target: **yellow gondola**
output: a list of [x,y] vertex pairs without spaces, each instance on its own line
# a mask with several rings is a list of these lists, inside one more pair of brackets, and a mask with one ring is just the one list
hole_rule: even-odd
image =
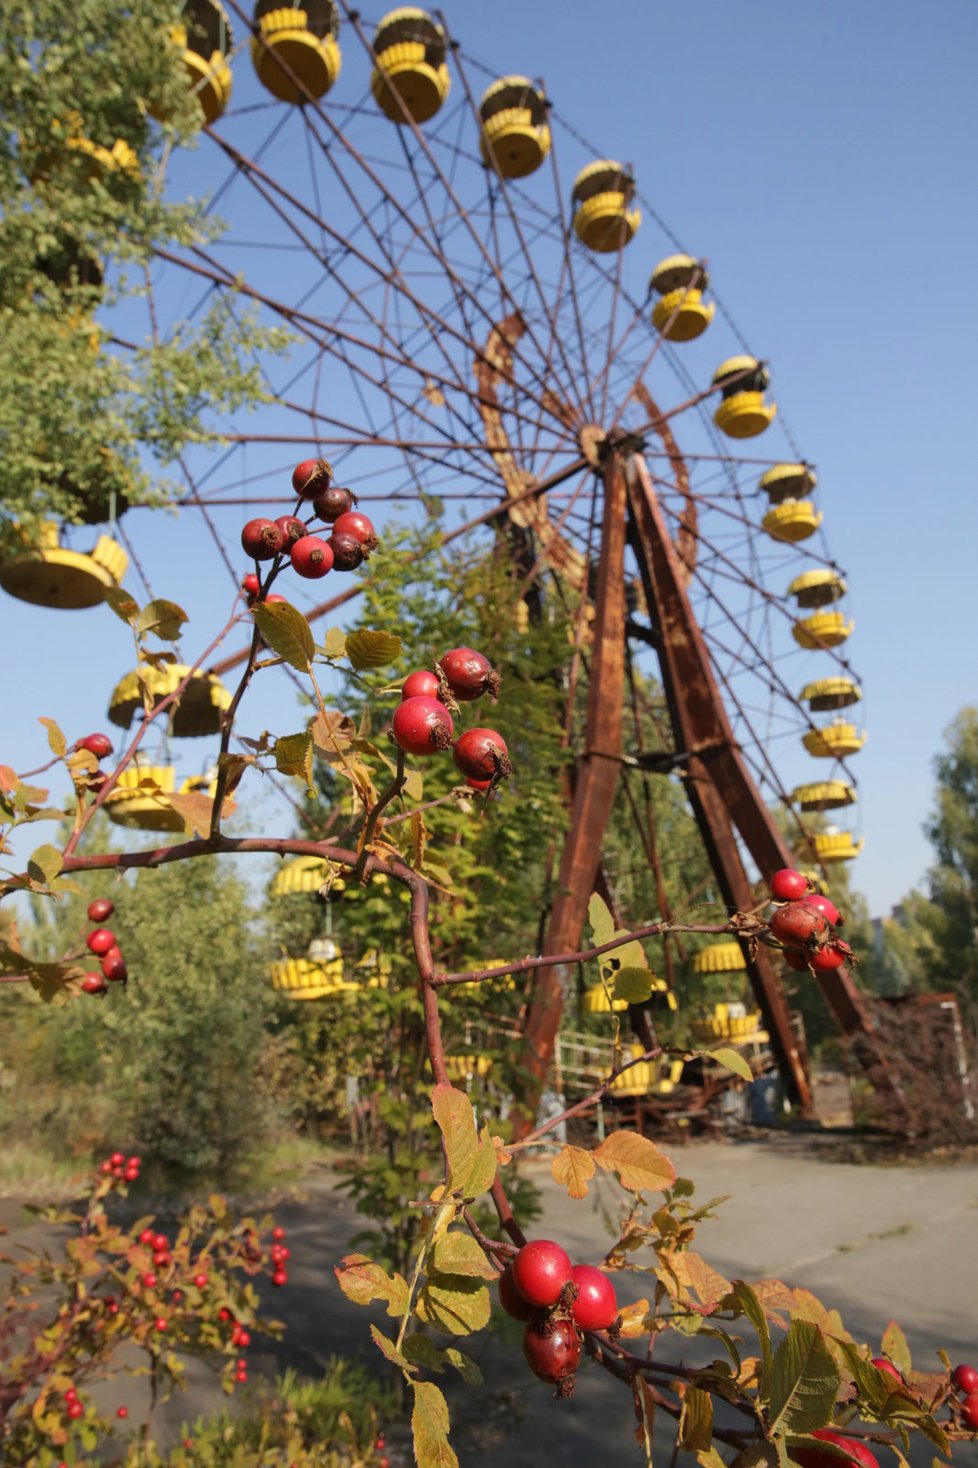
[[343,973],[344,964],[342,954],[338,954],[335,958],[318,962],[307,958],[286,958],[271,962],[269,970],[272,987],[284,997],[293,1000],[310,1000],[335,997],[354,992],[361,987],[358,983],[344,978]]
[[258,0],[254,12],[255,33],[251,42],[252,61],[259,80],[265,88],[281,101],[294,104],[326,95],[339,76],[342,60],[338,44],[339,16],[334,0],[305,0],[301,7],[283,6],[275,0]]
[[447,46],[444,30],[428,13],[415,7],[401,7],[390,12],[379,21],[373,42],[375,65],[371,74],[371,91],[380,109],[389,120],[401,125],[410,120],[421,124],[436,115],[450,91],[450,77],[446,62]]
[[863,838],[855,841],[852,832],[830,829],[821,832],[811,833],[808,839],[810,847],[819,861],[823,863],[830,863],[855,859],[863,849]]
[[41,528],[36,548],[26,549],[0,562],[0,586],[11,595],[33,604],[61,609],[84,609],[102,603],[106,590],[120,586],[128,564],[128,557],[122,547],[109,536],[101,535],[90,553],[83,553],[69,550],[61,546],[57,526],[47,521]]
[[199,103],[206,123],[213,123],[222,115],[230,99],[233,82],[231,70],[227,59],[233,45],[231,26],[225,8],[216,0],[185,0],[181,12],[181,21],[173,28],[172,39],[181,51],[191,91]]
[[832,780],[804,784],[795,788],[792,794],[792,800],[803,812],[811,812],[842,808],[852,804],[857,800],[857,792],[853,786],[842,780]]
[[831,648],[839,645],[846,641],[853,631],[854,623],[846,618],[842,612],[830,612],[822,611],[795,622],[792,629],[792,633],[796,641],[805,649]]
[[839,676],[820,679],[806,685],[801,691],[800,698],[807,701],[812,712],[821,712],[841,709],[861,701],[862,693],[859,685],[849,678]]
[[746,972],[746,960],[740,944],[735,938],[707,945],[693,955],[691,963],[692,971],[697,975]]
[[709,277],[703,263],[688,255],[678,254],[661,260],[652,273],[650,280],[650,290],[661,296],[653,308],[652,323],[669,341],[684,342],[698,338],[706,329],[715,315],[715,305],[702,303],[702,295],[709,285]]
[[[659,1094],[667,1094],[673,1090],[681,1078],[684,1061],[670,1058],[662,1060],[638,1062],[614,1080],[610,1088],[611,1092],[620,1097],[638,1097]],[[636,1059],[644,1053],[644,1048],[636,1042],[630,1047],[631,1058]]]
[[715,425],[727,436],[738,439],[757,436],[770,425],[777,413],[777,406],[764,402],[764,392],[770,382],[770,373],[758,360],[746,354],[727,359],[716,370],[711,381],[721,388],[722,398],[714,414]]
[[824,607],[841,598],[847,590],[846,582],[837,572],[827,569],[815,569],[796,576],[788,588],[788,595],[795,597],[800,608]]
[[760,1011],[748,1012],[740,1001],[716,1003],[712,1015],[691,1020],[691,1029],[695,1039],[707,1044],[722,1040],[744,1043],[747,1039],[768,1038],[761,1027],[762,1019]]
[[803,737],[802,741],[805,748],[813,757],[824,758],[839,758],[848,756],[860,751],[866,742],[867,736],[865,731],[859,732],[855,725],[840,718],[823,728],[809,730]]
[[[232,694],[212,675],[197,670],[177,703],[171,707],[170,718],[172,734],[177,737],[198,737],[219,733],[223,715],[230,706]],[[190,672],[189,667],[177,664],[156,668],[147,666],[125,676],[116,687],[111,697],[108,713],[111,722],[128,729],[136,712],[144,707],[144,687],[148,690],[154,707],[172,693]]]
[[784,462],[774,465],[761,476],[758,487],[767,494],[772,505],[776,505],[787,499],[803,499],[813,491],[817,483],[817,477],[813,469],[807,463],[801,462],[790,463]]
[[[175,794],[175,772],[172,766],[148,767],[131,764],[120,772],[117,782],[103,803],[107,815],[114,823],[128,828],[175,833],[185,830],[183,818],[166,797]],[[192,777],[182,783],[179,794],[192,794],[202,789],[212,797],[216,792],[216,781],[205,777]]]
[[483,1078],[492,1070],[493,1058],[485,1053],[475,1054],[445,1055],[445,1066],[449,1077],[454,1083],[468,1084],[476,1077]]
[[481,122],[480,149],[483,161],[506,179],[527,177],[540,167],[550,152],[552,141],[547,118],[546,96],[527,78],[515,74],[501,78],[492,84],[482,96],[479,109]]
[[815,510],[813,503],[808,500],[787,499],[773,506],[762,519],[762,527],[775,541],[794,544],[809,538],[818,528],[822,522],[822,513]]
[[[328,876],[328,865],[325,859],[315,856],[298,856],[283,862],[279,868],[273,881],[271,891],[274,896],[280,896],[315,893],[319,891]],[[333,888],[343,888],[342,879],[333,882]]]
[[608,253],[621,249],[632,240],[641,223],[641,211],[628,208],[635,191],[634,179],[622,165],[612,160],[597,160],[587,166],[576,176],[572,191],[572,203],[575,209],[573,220],[574,231],[585,246],[598,253]]

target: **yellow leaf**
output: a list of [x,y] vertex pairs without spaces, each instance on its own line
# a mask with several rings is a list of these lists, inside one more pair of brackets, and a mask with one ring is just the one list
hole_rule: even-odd
[[623,1186],[630,1191],[663,1191],[675,1181],[677,1174],[672,1162],[649,1140],[634,1132],[622,1130],[613,1133],[605,1139],[593,1153],[594,1161],[605,1170],[617,1172]]
[[571,1198],[580,1199],[588,1194],[588,1182],[595,1172],[595,1162],[590,1153],[583,1149],[566,1144],[552,1161],[551,1170],[555,1181],[566,1188]]

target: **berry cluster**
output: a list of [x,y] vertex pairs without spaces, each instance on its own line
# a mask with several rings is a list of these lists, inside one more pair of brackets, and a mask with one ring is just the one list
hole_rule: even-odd
[[272,1276],[272,1283],[277,1287],[283,1286],[287,1283],[288,1277],[286,1266],[288,1260],[291,1256],[290,1251],[284,1242],[285,1236],[285,1228],[278,1224],[272,1231],[272,1244],[269,1251],[270,1259],[273,1267]]
[[[94,756],[96,760],[100,761],[112,755],[115,747],[105,733],[96,732],[77,740],[71,748],[75,750],[85,750]],[[83,783],[96,795],[109,778],[103,771],[97,770],[86,776]]]
[[[128,976],[128,970],[114,932],[110,929],[98,926],[87,934],[86,945],[90,952],[100,959],[101,972],[90,972],[85,975],[81,985],[83,992],[94,995],[105,995],[109,982],[126,983]],[[97,923],[104,923],[115,911],[113,902],[106,898],[92,900],[87,909],[88,920]]]
[[535,1240],[522,1247],[498,1279],[500,1305],[511,1317],[526,1324],[523,1340],[524,1355],[530,1368],[540,1379],[556,1385],[558,1397],[571,1396],[582,1353],[582,1331],[609,1331],[614,1337],[620,1317],[614,1288],[607,1276],[591,1265],[572,1265],[568,1254],[551,1240]]
[[[260,517],[248,521],[241,533],[242,548],[257,562],[272,561],[276,563],[263,584],[257,572],[245,576],[241,585],[251,605],[256,601],[281,602],[284,598],[267,590],[284,562],[279,559],[287,556],[294,572],[307,579],[320,579],[332,570],[353,571],[368,559],[379,543],[372,522],[355,508],[356,497],[350,489],[332,484],[332,468],[325,459],[303,461],[293,472],[292,484],[299,498],[298,510],[306,502],[311,502],[313,514],[306,523],[296,515],[282,516],[274,520]],[[333,527],[328,539],[310,532],[308,526],[315,517]]]
[[960,1364],[954,1368],[951,1379],[954,1386],[962,1396],[960,1404],[960,1413],[962,1425],[973,1432],[978,1432],[978,1370],[970,1364]]
[[505,742],[500,734],[492,729],[480,727],[469,729],[454,740],[454,727],[449,705],[458,710],[458,703],[472,702],[488,692],[494,701],[498,696],[501,678],[483,654],[471,648],[462,647],[451,650],[443,656],[433,672],[421,670],[410,673],[402,686],[402,699],[392,718],[392,735],[395,742],[406,753],[426,757],[451,748],[455,765],[471,789],[488,792],[512,771]]
[[135,1155],[127,1157],[121,1152],[117,1151],[99,1164],[99,1173],[104,1176],[111,1176],[114,1180],[132,1183],[138,1180],[141,1163],[141,1158]]
[[774,873],[770,880],[770,890],[777,907],[768,924],[768,932],[789,966],[797,971],[830,972],[853,960],[852,951],[847,943],[836,935],[835,931],[844,921],[834,903],[827,897],[815,891],[805,873],[785,867]]

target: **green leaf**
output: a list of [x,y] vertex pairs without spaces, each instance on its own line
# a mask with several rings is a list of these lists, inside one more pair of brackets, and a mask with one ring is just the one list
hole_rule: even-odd
[[826,1425],[831,1419],[840,1383],[839,1372],[818,1328],[810,1322],[793,1320],[773,1357],[765,1385],[770,1408],[769,1426],[772,1434],[805,1433]]
[[465,1093],[444,1082],[436,1085],[432,1094],[432,1112],[443,1137],[449,1170],[447,1190],[460,1192],[464,1198],[473,1198],[488,1190],[495,1178],[496,1156],[487,1125],[481,1136],[477,1133],[471,1101]]
[[342,1291],[354,1303],[365,1305],[377,1298],[386,1301],[388,1315],[397,1318],[404,1314],[408,1306],[409,1295],[407,1283],[400,1274],[390,1276],[367,1256],[360,1254],[352,1254],[344,1257],[333,1270]]
[[370,1333],[375,1343],[390,1363],[404,1370],[410,1371],[414,1369],[405,1355],[398,1351],[393,1341],[379,1330],[376,1325],[371,1324]]
[[38,721],[46,728],[49,746],[52,752],[60,758],[65,755],[67,748],[66,738],[55,720],[41,716]]
[[27,871],[30,876],[35,881],[50,885],[60,873],[63,865],[63,852],[50,845],[42,845],[33,852],[28,861]]
[[303,779],[309,788],[313,790],[313,741],[311,733],[308,729],[297,734],[279,737],[275,742],[274,753],[277,770],[281,773]]
[[461,1275],[431,1271],[424,1286],[417,1297],[416,1312],[421,1320],[449,1334],[462,1335],[482,1329],[488,1322],[491,1312],[491,1298],[487,1286],[480,1280]]
[[708,1452],[712,1444],[713,1422],[712,1400],[708,1391],[690,1385],[684,1397],[679,1429],[680,1443],[685,1449],[695,1452]]
[[732,1302],[738,1307],[754,1328],[757,1333],[761,1350],[764,1373],[765,1378],[771,1366],[771,1341],[769,1325],[760,1301],[752,1288],[743,1281],[737,1280],[734,1284],[731,1294]]
[[188,619],[187,615],[180,606],[166,599],[156,599],[147,604],[140,613],[135,625],[137,636],[141,637],[151,633],[165,641],[174,641],[179,639],[181,627]]
[[320,650],[324,656],[331,660],[337,660],[343,657],[346,651],[346,636],[340,628],[329,628]]
[[614,974],[614,984],[613,995],[614,999],[622,999],[630,1003],[641,1003],[649,998],[652,990],[652,973],[648,967],[629,966],[618,969]]
[[402,1348],[409,1365],[418,1365],[441,1374],[446,1364],[445,1353],[439,1349],[430,1337],[417,1333],[405,1337]]
[[411,1422],[415,1457],[418,1468],[458,1468],[458,1460],[448,1441],[449,1419],[448,1407],[443,1394],[435,1384],[428,1382],[413,1383],[415,1396]]
[[732,1047],[722,1047],[716,1050],[706,1052],[707,1056],[713,1061],[746,1080],[751,1081],[755,1078],[747,1059]]
[[903,1331],[895,1320],[890,1320],[885,1328],[881,1343],[882,1354],[888,1357],[899,1370],[906,1376],[912,1371],[912,1362],[911,1353]]
[[397,636],[381,630],[359,629],[345,636],[345,652],[355,670],[360,671],[383,666],[395,660],[402,652],[402,640]]
[[481,1385],[483,1381],[483,1376],[477,1364],[452,1345],[444,1350],[444,1356],[459,1373],[468,1385]]
[[129,593],[120,588],[109,586],[104,593],[104,599],[106,603],[122,621],[134,627],[140,613],[138,604]]
[[308,672],[315,652],[315,642],[308,621],[300,611],[287,602],[270,604],[258,603],[252,609],[256,623],[263,638],[270,648],[292,666],[303,672]]
[[482,1249],[472,1235],[456,1228],[447,1232],[436,1240],[432,1253],[432,1268],[441,1273],[450,1273],[492,1281],[497,1278],[497,1271],[488,1261]]
[[611,940],[615,930],[614,921],[606,902],[595,892],[589,899],[588,908],[588,920],[593,942],[591,946],[598,947]]

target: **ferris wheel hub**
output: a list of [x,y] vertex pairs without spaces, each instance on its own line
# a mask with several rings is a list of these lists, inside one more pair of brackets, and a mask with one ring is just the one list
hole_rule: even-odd
[[591,467],[596,468],[600,467],[608,440],[607,432],[595,423],[586,423],[579,430],[579,442],[582,453]]

